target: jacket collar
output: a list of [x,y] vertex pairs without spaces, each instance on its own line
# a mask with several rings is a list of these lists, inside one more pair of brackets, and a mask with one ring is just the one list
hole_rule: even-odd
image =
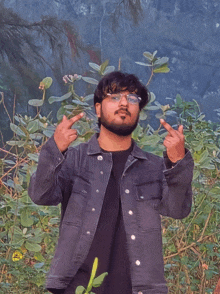
[[[100,147],[97,139],[99,135],[99,133],[95,133],[88,142],[88,147],[87,154],[90,155],[100,154],[103,153]],[[132,139],[133,145],[133,150],[131,151],[131,155],[134,157],[141,159],[147,159],[147,153],[142,150],[137,146],[136,142]]]

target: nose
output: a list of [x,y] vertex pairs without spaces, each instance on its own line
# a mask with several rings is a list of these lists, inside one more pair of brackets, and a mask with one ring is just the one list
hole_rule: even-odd
[[119,105],[128,106],[127,95],[122,95],[121,93],[121,98],[119,104]]

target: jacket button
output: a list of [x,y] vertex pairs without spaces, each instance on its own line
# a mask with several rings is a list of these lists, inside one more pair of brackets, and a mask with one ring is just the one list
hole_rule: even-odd
[[99,193],[99,190],[97,188],[96,192]]
[[135,235],[131,235],[131,239],[134,240],[136,239],[136,236]]
[[126,189],[125,192],[127,194],[131,193],[130,192],[129,189]]
[[103,160],[103,158],[100,154],[97,158],[99,161]]
[[141,199],[144,199],[144,196],[140,196]]
[[133,211],[131,210],[130,209],[128,213],[130,214],[128,215],[133,215]]
[[92,211],[95,211],[95,208],[92,208]]
[[137,259],[135,263],[137,263],[135,264],[139,266],[140,265],[140,261],[138,260]]
[[100,174],[103,174],[103,171],[100,171]]
[[143,294],[143,292],[141,291],[139,291],[138,294]]
[[85,232],[89,235],[90,235],[90,231]]

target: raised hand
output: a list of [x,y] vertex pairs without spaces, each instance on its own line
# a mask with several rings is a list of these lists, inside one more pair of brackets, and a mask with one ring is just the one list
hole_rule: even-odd
[[174,130],[171,126],[162,119],[160,119],[160,122],[168,132],[168,135],[166,136],[164,141],[163,144],[166,148],[167,150],[167,155],[172,162],[174,163],[184,158],[185,154],[185,149],[184,145],[185,141],[185,138],[183,134],[183,125],[179,125],[178,130]]
[[77,115],[68,120],[66,116],[64,115],[62,120],[60,124],[57,127],[54,134],[54,139],[58,148],[61,152],[64,152],[75,139],[76,141],[77,135],[77,130],[71,128],[73,124],[83,117],[83,115],[85,114],[81,113]]

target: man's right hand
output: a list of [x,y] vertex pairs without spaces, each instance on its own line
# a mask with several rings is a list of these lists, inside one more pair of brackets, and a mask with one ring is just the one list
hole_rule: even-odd
[[66,116],[64,115],[62,120],[60,124],[57,127],[54,134],[54,139],[58,148],[61,152],[64,152],[75,139],[76,141],[77,135],[77,130],[71,128],[73,124],[83,117],[83,115],[85,114],[81,113],[77,115],[68,120]]

